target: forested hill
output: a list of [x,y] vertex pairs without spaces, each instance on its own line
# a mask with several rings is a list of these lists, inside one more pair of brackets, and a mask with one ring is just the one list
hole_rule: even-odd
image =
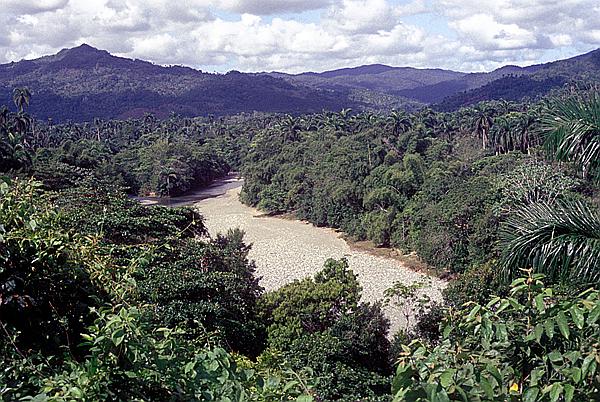
[[534,99],[566,84],[600,82],[600,50],[572,58],[545,64],[526,67],[506,66],[488,73],[466,73],[437,69],[420,69],[405,67],[394,67],[378,64],[315,73],[311,72],[294,75],[275,72],[250,74],[233,71],[226,74],[212,74],[181,66],[160,66],[145,61],[122,58],[84,44],[73,49],[65,49],[54,55],[0,65],[0,104],[12,104],[12,90],[16,87],[28,86],[34,97],[30,111],[37,119],[51,118],[55,121],[90,121],[96,118],[105,119],[139,117],[151,112],[158,117],[166,117],[172,112],[185,116],[226,115],[255,111],[300,114],[325,110],[338,111],[347,107],[355,110],[388,111],[395,109],[415,110],[431,104],[437,110],[450,111],[482,101],[503,99],[517,101],[527,97]]
[[[421,107],[431,101],[420,96],[422,88],[434,87],[442,83],[452,82],[459,80],[467,74],[448,70],[436,69],[421,69],[406,67],[394,67],[378,64],[350,68],[346,68],[318,73],[310,72],[293,75],[275,72],[267,75],[282,78],[293,84],[300,84],[313,88],[324,89],[332,91],[347,91],[351,99],[368,104],[371,108],[384,109],[403,108],[408,109]],[[440,92],[436,92],[436,96],[440,96]],[[447,94],[438,98],[443,99]]]
[[85,44],[71,49],[64,49],[55,55],[29,60],[0,65],[0,104],[12,104],[12,92],[15,87],[27,86],[35,98],[30,109],[31,114],[40,119],[51,118],[55,121],[88,121],[98,118],[106,119],[113,118],[139,117],[151,112],[158,117],[166,117],[172,112],[185,116],[213,115],[225,115],[251,111],[303,113],[309,111],[338,110],[344,107],[360,107],[342,94],[332,93],[291,84],[283,80],[267,76],[257,76],[235,72],[224,74],[212,74],[180,66],[163,67],[144,61],[118,57]]
[[378,64],[328,71],[321,73],[305,73],[293,75],[280,73],[269,73],[269,75],[286,79],[290,83],[306,85],[313,88],[349,91],[350,98],[367,104],[375,108],[390,109],[396,107],[412,108],[432,104],[436,110],[450,111],[486,100],[508,100],[517,101],[526,97],[536,98],[569,83],[600,81],[600,49],[589,53],[567,59],[544,64],[522,67],[507,65],[488,73],[466,73],[437,69],[420,69],[404,67],[392,67]]
[[[511,66],[505,67],[488,74],[469,74],[456,82],[462,83],[464,90],[434,102],[439,103],[434,107],[441,111],[452,111],[464,106],[472,105],[482,101],[499,100],[519,101],[526,97],[533,99],[546,94],[551,90],[566,85],[587,84],[600,82],[600,48],[588,53],[568,59],[522,68]],[[435,92],[439,87],[421,88],[421,92]]]

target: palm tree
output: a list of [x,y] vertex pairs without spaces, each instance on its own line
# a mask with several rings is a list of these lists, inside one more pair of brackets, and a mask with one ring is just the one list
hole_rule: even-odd
[[13,117],[14,126],[14,130],[18,133],[24,135],[30,127],[32,123],[33,120],[31,118],[28,114],[23,112],[20,112]]
[[29,105],[31,94],[30,90],[26,87],[21,87],[13,89],[13,102],[17,106],[19,114],[24,112],[24,105]]
[[421,110],[415,115],[416,119],[416,126],[421,127],[421,130],[427,132],[436,127],[437,121],[437,114],[430,108],[426,108]]
[[412,128],[412,122],[410,116],[405,112],[400,112],[393,110],[388,117],[388,121],[392,127],[392,131],[395,136],[397,136],[406,131]]
[[10,113],[9,109],[5,106],[3,105],[0,109],[0,127],[3,128],[7,130],[8,120],[9,122]]
[[379,126],[381,122],[380,116],[377,115],[371,112],[364,112],[354,116],[353,122],[353,131],[359,132],[365,130],[369,128],[374,128]]
[[96,130],[96,139],[99,143],[101,140],[101,128],[103,123],[101,119],[99,118],[95,118],[93,122]]
[[344,132],[347,131],[348,125],[348,120],[349,114],[350,109],[342,109],[339,113],[335,113],[335,112],[331,114],[328,122],[330,126],[336,131],[336,135],[339,136],[340,132]]
[[24,167],[31,166],[32,158],[30,147],[23,140],[19,134],[8,133],[5,139],[0,144],[0,170],[18,169]]
[[543,273],[553,280],[597,282],[600,278],[600,212],[592,209],[582,201],[563,201],[557,204],[539,203],[525,206],[515,212],[502,226],[499,233],[500,245],[502,251],[500,263],[505,275],[512,278],[517,277],[519,268],[532,268],[537,272]]
[[[500,232],[500,244],[503,248],[501,264],[506,274],[514,276],[516,269],[530,267],[558,279],[577,279],[587,281],[600,281],[600,211],[592,209],[581,201],[563,201],[557,204],[539,203],[522,207],[502,225]],[[600,97],[596,94],[586,99],[578,97],[554,103],[553,108],[548,110],[542,120],[543,131],[546,135],[546,146],[555,159],[573,162],[582,169],[584,176],[597,167],[600,162]]]
[[512,107],[510,103],[506,100],[504,99],[500,99],[496,104],[496,106],[500,114],[503,115],[510,113],[512,111]]
[[144,133],[148,133],[153,130],[157,121],[156,117],[153,114],[149,113],[145,113],[143,119],[143,124],[142,128]]
[[296,119],[292,116],[287,113],[279,122],[277,125],[282,132],[283,136],[283,141],[285,142],[290,141],[294,141],[298,139],[297,133],[301,129],[300,120]]
[[493,117],[492,119],[493,109],[488,105],[481,105],[476,108],[477,114],[474,123],[474,130],[477,135],[481,138],[482,144],[482,148],[485,150],[489,141],[489,134],[494,122]]
[[495,123],[490,132],[489,142],[494,146],[496,155],[506,153],[515,149],[515,132],[512,120],[504,116],[496,119]]
[[321,128],[322,128],[321,122],[317,117],[317,115],[312,114],[314,115],[305,116],[301,117],[299,121],[300,126],[303,131],[316,131]]
[[518,126],[520,134],[519,148],[523,152],[531,153],[531,147],[536,145],[537,143],[536,137],[532,135],[533,131],[533,128],[537,122],[536,117],[530,112],[524,112],[519,119]]
[[572,162],[581,170],[583,177],[595,176],[596,180],[600,174],[599,170],[600,164],[600,96],[597,92],[587,98],[576,97],[551,103],[542,120],[542,131],[545,135],[545,146],[549,152],[556,160]]
[[352,112],[352,109],[348,108],[344,108],[340,110],[339,114],[342,119],[347,120],[350,116]]

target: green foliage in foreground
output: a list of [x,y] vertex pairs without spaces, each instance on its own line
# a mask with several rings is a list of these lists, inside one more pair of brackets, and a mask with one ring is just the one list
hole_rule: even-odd
[[[140,309],[133,307],[116,306],[111,309],[96,310],[97,319],[84,336],[85,344],[89,349],[89,355],[81,362],[68,362],[64,369],[48,378],[34,380],[42,391],[35,400],[65,401],[76,400],[144,400],[177,401],[188,400],[211,401],[266,401],[272,395],[279,395],[284,399],[292,400],[310,391],[304,380],[292,371],[280,371],[278,377],[265,378],[260,371],[239,367],[231,356],[222,348],[184,340],[185,333],[182,329],[154,328],[143,319]],[[308,396],[303,400],[310,401]]]
[[539,203],[521,208],[507,219],[500,231],[500,246],[503,251],[502,266],[508,276],[515,277],[515,271],[520,267],[532,267],[537,271],[545,274],[554,281],[596,283],[600,280],[600,212],[581,201],[565,201],[553,204]]
[[446,304],[455,308],[460,308],[470,302],[475,302],[481,304],[485,304],[491,295],[504,295],[507,291],[508,287],[495,262],[490,262],[472,268],[468,270],[455,280],[450,282],[444,291],[444,297]]
[[268,346],[272,349],[278,349],[290,362],[293,368],[311,367],[318,380],[315,390],[316,395],[326,401],[366,400],[387,400],[391,370],[389,359],[389,342],[386,338],[389,324],[379,305],[359,304],[361,289],[356,276],[349,268],[346,260],[337,261],[329,259],[315,278],[292,282],[276,291],[266,294],[261,301],[262,316],[267,326]]
[[7,326],[14,331],[13,344],[20,349],[41,349],[57,352],[63,344],[76,351],[78,335],[89,320],[89,307],[98,305],[104,297],[103,287],[93,279],[94,261],[86,258],[94,246],[91,238],[57,228],[57,215],[55,211],[37,206],[35,202],[40,195],[39,185],[18,180],[13,183],[0,180],[0,324],[2,328],[0,335],[6,342]]
[[[307,370],[292,370],[284,359],[269,367],[253,364],[238,367],[232,354],[215,343],[222,339],[235,338],[230,331],[218,337],[204,331],[192,331],[187,320],[169,322],[155,312],[169,305],[160,299],[145,300],[136,277],[154,263],[159,244],[130,242],[137,237],[115,238],[100,228],[97,235],[92,234],[93,220],[103,218],[92,215],[83,220],[80,234],[68,226],[70,210],[58,208],[40,193],[38,183],[17,181],[0,183],[0,337],[0,355],[3,365],[0,375],[0,400],[71,401],[117,400],[182,401],[194,400],[235,401],[247,400],[268,401],[276,394],[279,400],[312,400]],[[249,269],[246,276],[254,280],[238,235],[237,241],[220,238],[210,246],[198,240],[197,247],[213,249],[214,261],[207,261],[207,271],[190,269],[188,275],[211,286],[218,286],[219,273],[225,277],[238,270]],[[232,321],[213,312],[221,308],[229,309],[227,298],[239,295],[234,290],[223,293],[174,293],[174,297],[201,304],[203,296],[220,324]],[[158,209],[164,216],[150,213],[155,222],[177,224],[181,211]],[[177,263],[181,245],[162,232],[163,239],[174,252],[172,263]],[[193,213],[176,232],[194,236]],[[194,326],[211,325],[209,317],[198,315]],[[249,317],[239,316],[241,321],[232,324],[235,329],[247,324]],[[107,194],[108,209],[120,205]],[[132,213],[131,220],[144,219]]]
[[597,401],[600,397],[600,292],[592,288],[575,296],[557,295],[553,289],[544,287],[542,274],[531,274],[513,281],[508,298],[494,297],[485,304],[470,303],[468,309],[448,312],[443,327],[443,336],[438,346],[432,348],[418,341],[404,347],[393,383],[394,400],[405,401]]
[[590,177],[600,180],[600,95],[595,92],[586,96],[573,96],[569,98],[551,102],[542,122],[546,137],[545,145],[555,159],[574,163],[582,173],[584,177]]
[[206,344],[202,341],[188,341],[184,329],[155,328],[144,318],[143,311],[137,308],[116,305],[92,311],[98,317],[83,336],[88,353],[85,358],[76,360],[68,358],[60,365],[50,366],[50,360],[37,355],[27,357],[19,356],[4,361],[8,366],[0,374],[0,400],[67,401],[99,401],[104,400],[127,401],[135,400],[142,401],[270,401],[274,395],[279,400],[311,401],[309,384],[304,375],[289,369],[285,362],[280,362],[277,372],[251,364],[245,368],[238,365],[232,356],[222,348]]

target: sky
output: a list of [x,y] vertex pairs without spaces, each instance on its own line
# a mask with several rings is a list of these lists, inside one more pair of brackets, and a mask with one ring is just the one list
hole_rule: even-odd
[[508,63],[523,66],[571,57],[600,47],[600,0],[0,0],[0,63],[35,58],[85,43],[123,57],[143,59],[162,65],[185,65],[211,72],[241,71],[245,72],[280,71],[292,73],[327,70],[375,63],[423,68],[442,68],[460,71],[490,71]]

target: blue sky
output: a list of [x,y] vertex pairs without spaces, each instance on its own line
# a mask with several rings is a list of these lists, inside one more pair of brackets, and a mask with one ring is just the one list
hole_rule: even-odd
[[526,65],[570,57],[600,47],[600,1],[595,0],[230,0],[2,0],[0,11],[0,63],[55,53],[60,49],[86,43],[122,56],[143,59],[162,64],[182,64],[209,71],[283,71],[287,72],[316,71],[375,63],[403,66],[442,68],[464,71],[488,71],[506,64]]

